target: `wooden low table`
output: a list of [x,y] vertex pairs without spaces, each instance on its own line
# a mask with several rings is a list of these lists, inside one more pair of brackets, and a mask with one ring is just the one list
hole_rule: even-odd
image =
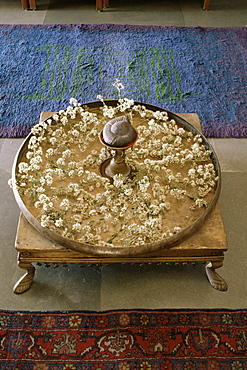
[[[21,213],[17,230],[15,247],[18,253],[18,266],[26,271],[25,273],[14,286],[14,293],[22,293],[30,288],[35,272],[35,268],[32,263],[44,264],[48,265],[53,263],[56,267],[59,264],[67,265],[68,263],[89,264],[131,263],[143,264],[144,263],[163,263],[165,264],[174,263],[207,262],[206,269],[206,274],[211,285],[216,289],[222,291],[227,291],[227,284],[215,270],[223,265],[224,255],[228,248],[227,241],[219,205],[218,203],[212,213],[200,229],[187,239],[178,245],[168,249],[141,256],[128,258],[124,257],[96,257],[77,252],[54,243],[46,238],[31,225]],[[200,122],[198,114],[188,113],[189,114],[178,114],[195,126],[200,129]],[[48,118],[52,113],[45,112],[41,114],[41,120]]]

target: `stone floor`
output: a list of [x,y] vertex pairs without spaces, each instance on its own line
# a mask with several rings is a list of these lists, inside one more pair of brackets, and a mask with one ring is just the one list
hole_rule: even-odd
[[110,7],[102,12],[95,12],[95,0],[36,0],[37,6],[37,11],[21,11],[20,0],[0,0],[0,23],[33,24],[74,23],[105,23],[128,24],[174,25],[181,26],[224,27],[243,26],[247,25],[247,5],[246,0],[211,0],[210,11],[202,11],[203,0],[155,0],[151,2],[148,0],[110,0]]
[[[247,139],[214,139],[210,140],[218,156],[222,171],[222,189],[220,197],[220,204],[229,245],[229,249],[225,256],[224,266],[218,271],[227,282],[229,287],[227,292],[220,292],[212,288],[208,283],[203,264],[180,266],[159,266],[153,265],[140,267],[125,265],[113,265],[100,268],[90,267],[81,268],[75,265],[55,268],[37,267],[33,285],[30,290],[20,295],[15,295],[11,289],[24,272],[17,266],[17,256],[14,246],[19,210],[7,182],[10,177],[14,157],[23,139],[0,139],[0,180],[1,184],[0,201],[0,284],[0,309],[21,310],[98,310],[141,308],[247,308],[247,271],[246,267],[247,255],[247,194],[246,190],[247,176]],[[0,0],[1,9],[0,16],[0,23],[50,24],[55,23],[105,23],[171,25],[190,26],[245,26],[247,23],[246,0],[211,0],[211,10],[202,11],[202,0],[155,0],[151,4],[147,1],[134,0],[130,2],[121,0],[111,0],[110,8],[102,12],[95,12],[95,2],[91,0],[78,1],[52,0],[37,0],[38,11],[22,11],[19,0]]]

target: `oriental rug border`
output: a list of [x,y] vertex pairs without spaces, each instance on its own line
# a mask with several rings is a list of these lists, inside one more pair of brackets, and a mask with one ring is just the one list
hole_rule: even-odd
[[0,369],[51,370],[80,370],[91,369],[152,370],[156,369],[185,370],[193,369],[242,370],[247,369],[247,310],[210,309],[152,310],[131,309],[100,312],[85,311],[51,312],[0,311]]

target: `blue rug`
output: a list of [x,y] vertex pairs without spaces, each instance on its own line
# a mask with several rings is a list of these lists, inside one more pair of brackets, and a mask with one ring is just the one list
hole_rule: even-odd
[[240,138],[247,137],[247,123],[246,104],[247,82],[246,78],[247,64],[246,52],[247,48],[247,27],[224,28],[142,26],[97,24],[93,25],[0,25],[0,137],[25,137],[33,125],[38,122],[41,111],[56,111],[67,107],[72,96],[82,103],[97,100],[97,95],[101,94],[105,99],[117,99],[117,92],[113,85],[116,78],[125,86],[122,96],[163,107],[174,112],[195,112],[200,115],[203,131],[206,137],[233,137]]

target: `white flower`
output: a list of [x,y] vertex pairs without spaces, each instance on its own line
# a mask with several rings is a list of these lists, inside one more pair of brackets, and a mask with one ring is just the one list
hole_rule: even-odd
[[182,128],[179,128],[178,130],[178,134],[182,136],[183,135],[184,135],[186,131]]
[[49,227],[50,221],[49,217],[45,215],[42,215],[41,220],[41,226],[44,227]]
[[178,189],[174,188],[176,189],[171,189],[170,192],[170,194],[176,198],[177,199],[179,199],[183,198],[185,194],[185,190]]
[[35,208],[42,208],[43,204],[41,202],[37,201],[34,203]]
[[72,226],[72,230],[75,231],[79,232],[81,229],[81,224],[77,222],[78,223],[73,224]]
[[62,227],[64,222],[62,218],[59,218],[59,219],[55,221],[55,226],[58,227]]
[[149,206],[149,210],[150,214],[154,215],[158,215],[160,211],[160,210],[159,206],[152,204]]
[[54,149],[53,148],[49,148],[48,150],[47,148],[46,155],[47,158],[53,155],[54,155]]
[[185,157],[185,160],[188,161],[192,160],[193,158],[193,154],[192,153],[188,153]]
[[53,207],[53,202],[48,202],[50,203],[44,203],[43,206],[43,210],[46,211],[51,210]]
[[58,160],[56,162],[58,166],[64,166],[65,164],[65,162],[63,158],[58,158]]
[[75,172],[76,171],[72,170],[68,172],[68,176],[71,177],[73,177],[75,173]]
[[45,188],[41,186],[36,189],[37,193],[44,193],[45,192]]
[[164,118],[164,120],[168,119],[168,117],[167,112],[154,111],[153,114],[154,118],[159,120],[163,120]]
[[124,89],[124,85],[121,83],[119,79],[116,79],[114,83],[113,84],[114,88],[115,87],[120,91],[122,89]]
[[159,206],[161,210],[166,209],[168,211],[169,210],[171,206],[170,203],[166,202],[162,203],[159,205]]
[[77,137],[81,136],[80,135],[79,131],[75,129],[71,131],[72,136]]
[[168,176],[168,181],[170,181],[170,182],[175,180],[175,176],[173,174]]
[[199,165],[197,168],[197,172],[202,175],[204,174],[204,170],[202,165]]
[[74,98],[70,98],[70,104],[74,106],[77,106],[78,105],[78,101]]
[[155,125],[156,124],[154,119],[151,119],[148,123],[149,126]]
[[113,108],[109,108],[106,106],[104,106],[103,111],[104,116],[106,117],[113,118],[115,114],[115,109]]
[[195,204],[199,207],[203,207],[205,204],[204,200],[201,198],[197,198],[195,202]]
[[98,99],[104,103],[104,100],[102,95],[97,95],[97,99]]
[[77,177],[78,175],[79,177],[83,176],[84,172],[83,168],[81,169],[79,169],[77,173]]
[[24,162],[20,162],[18,166],[18,169],[20,173],[27,173],[29,169],[29,167],[28,163]]
[[56,168],[55,171],[54,171],[57,176],[58,176],[59,180],[61,180],[65,178],[66,177],[65,173],[62,169],[58,168]]
[[48,203],[50,200],[50,199],[46,194],[42,193],[38,196],[39,201],[44,204],[44,203]]
[[181,230],[181,228],[179,227],[174,227],[174,233],[176,234],[180,232]]
[[52,117],[55,121],[59,121],[59,117],[60,118],[58,114],[54,114]]
[[131,108],[134,104],[134,100],[129,99],[125,98],[123,99],[119,99],[119,102],[120,104],[118,108],[121,112],[123,112]]
[[188,174],[189,177],[194,178],[196,173],[195,169],[194,168],[190,168],[192,169],[189,169]]
[[66,149],[68,150],[63,151],[62,156],[63,158],[70,157],[72,153],[70,149]]
[[31,136],[30,140],[29,141],[28,147],[30,148],[36,144],[37,143],[37,139],[36,136]]
[[46,182],[48,186],[52,185],[53,181],[53,180],[52,176],[48,175],[45,177]]
[[8,180],[8,184],[13,190],[16,186],[16,181],[15,180],[11,178],[11,179]]
[[81,192],[78,184],[76,183],[69,183],[69,185],[67,187],[68,193],[72,193],[74,196],[78,196],[80,193]]
[[66,198],[64,198],[62,202],[60,204],[60,208],[64,209],[66,212],[69,208],[70,204],[68,199]]
[[124,182],[125,178],[122,174],[118,174],[113,177],[113,182],[114,186],[118,188],[122,187]]
[[53,145],[55,145],[57,141],[56,137],[51,137],[50,139],[50,143]]
[[26,153],[26,158],[29,159],[31,159],[34,154],[33,152],[29,151]]
[[181,145],[182,141],[182,138],[179,136],[177,136],[174,142],[174,146],[178,146]]
[[65,115],[64,117],[60,118],[60,122],[64,125],[66,125],[68,123],[68,119]]
[[204,179],[202,178],[200,178],[196,180],[196,184],[199,185],[203,185],[204,183]]
[[68,169],[75,169],[77,167],[77,163],[74,161],[72,161],[68,163]]
[[132,196],[130,195],[133,193],[133,189],[131,188],[126,188],[128,189],[124,189],[124,194],[128,196]]

